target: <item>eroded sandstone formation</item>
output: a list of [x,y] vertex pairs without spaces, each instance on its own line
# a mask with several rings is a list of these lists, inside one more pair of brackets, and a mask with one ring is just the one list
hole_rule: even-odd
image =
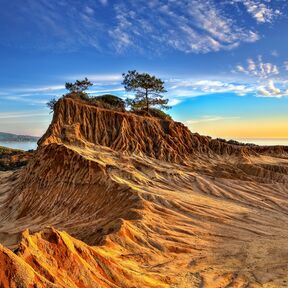
[[287,223],[288,217],[287,193],[288,175],[287,148],[232,145],[193,133],[180,123],[99,108],[83,103],[79,100],[64,98],[58,102],[51,125],[39,142],[39,147],[27,166],[15,172],[0,174],[0,241],[5,246],[0,246],[0,287],[285,287],[288,280],[287,270],[288,252],[286,246],[288,235]]

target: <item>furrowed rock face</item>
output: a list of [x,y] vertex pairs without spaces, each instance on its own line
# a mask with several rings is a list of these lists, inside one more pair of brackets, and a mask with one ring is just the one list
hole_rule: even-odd
[[[15,172],[1,172],[0,177],[0,243],[5,246],[0,245],[0,287],[144,287],[285,287],[288,280],[287,273],[288,208],[287,204],[288,162],[286,147],[267,147],[232,145],[193,133],[180,123],[99,108],[76,99],[64,98],[58,102],[51,125],[39,142],[38,148],[27,166]],[[3,246],[13,249],[15,253]]]
[[163,120],[156,118],[138,116],[132,113],[124,113],[95,107],[74,99],[64,98],[57,104],[53,120],[48,130],[39,141],[40,146],[52,143],[68,143],[72,144],[83,145],[88,142],[93,144],[111,148],[112,150],[123,152],[127,154],[134,154],[153,158],[170,162],[176,162],[183,163],[192,158],[194,153],[210,153],[215,152],[221,154],[226,153],[230,154],[253,153],[251,149],[229,145],[200,135],[191,133],[190,130],[181,123],[172,121]]
[[91,143],[110,148],[115,151],[124,152],[128,154],[132,154],[143,155],[154,158],[167,161],[182,161],[190,156],[193,152],[195,148],[200,146],[197,140],[183,124],[172,121],[167,121],[149,117],[143,117],[130,113],[124,113],[95,107],[70,98],[64,98],[57,104],[53,120],[46,134],[40,139],[39,143],[41,146],[51,143],[61,143],[80,144]]
[[161,283],[147,277],[142,277],[137,273],[128,270],[125,266],[126,263],[120,264],[115,261],[106,253],[97,248],[91,247],[80,241],[72,238],[67,233],[58,231],[52,228],[45,228],[41,232],[31,235],[28,230],[23,233],[21,241],[18,248],[14,253],[7,249],[0,246],[0,261],[1,265],[0,280],[2,287],[51,287],[92,287],[99,288],[132,287],[141,287],[137,285],[155,287],[164,287]]
[[230,145],[192,132],[185,126],[179,122],[163,120],[156,118],[138,116],[132,113],[126,113],[109,110],[86,104],[79,100],[68,98],[64,98],[58,102],[51,125],[45,134],[38,142],[40,146],[52,143],[67,143],[79,145],[84,145],[90,143],[110,148],[114,151],[119,151],[128,154],[134,154],[153,158],[170,162],[177,162],[183,164],[188,163],[197,155],[209,154],[245,156],[256,156],[260,154],[275,155],[288,155],[288,148],[283,146],[267,147]]

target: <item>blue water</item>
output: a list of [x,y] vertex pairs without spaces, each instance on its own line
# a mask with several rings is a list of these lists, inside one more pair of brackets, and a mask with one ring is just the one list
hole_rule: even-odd
[[[236,138],[237,141],[245,143],[253,143],[259,145],[266,145],[270,146],[277,145],[281,145],[288,146],[288,140],[287,138],[277,139],[278,138],[270,139],[262,139],[244,138],[238,139]],[[37,142],[1,142],[0,140],[0,146],[17,149],[23,150],[25,151],[33,149],[34,151],[37,147]]]
[[0,146],[2,146],[10,148],[23,150],[25,151],[33,149],[35,150],[37,147],[37,142],[1,142],[0,140]]

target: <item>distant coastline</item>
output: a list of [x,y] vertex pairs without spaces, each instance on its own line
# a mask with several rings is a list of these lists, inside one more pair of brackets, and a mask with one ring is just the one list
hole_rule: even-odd
[[232,138],[235,139],[237,141],[245,143],[250,143],[255,144],[261,146],[288,146],[288,138]]
[[19,135],[11,133],[1,132],[0,133],[0,146],[9,148],[22,150],[26,151],[31,150],[35,150],[37,147],[37,142],[39,139],[39,137],[32,136],[26,135]]
[[1,132],[0,133],[0,142],[37,142],[39,139],[39,137],[32,136],[26,135],[19,135],[11,133]]
[[37,148],[37,142],[35,141],[28,142],[30,141],[23,142],[19,142],[15,141],[10,142],[0,141],[0,147],[10,148],[13,149],[27,151],[32,150],[36,150]]

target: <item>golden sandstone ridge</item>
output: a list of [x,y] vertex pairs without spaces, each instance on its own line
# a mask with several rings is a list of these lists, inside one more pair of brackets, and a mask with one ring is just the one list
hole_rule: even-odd
[[76,99],[64,98],[57,103],[51,125],[40,140],[37,151],[26,167],[14,172],[1,172],[0,179],[0,246],[0,287],[138,287],[288,287],[288,225],[287,189],[288,185],[288,151],[286,147],[265,147],[232,145],[192,133],[181,123],[108,110],[86,104]]

